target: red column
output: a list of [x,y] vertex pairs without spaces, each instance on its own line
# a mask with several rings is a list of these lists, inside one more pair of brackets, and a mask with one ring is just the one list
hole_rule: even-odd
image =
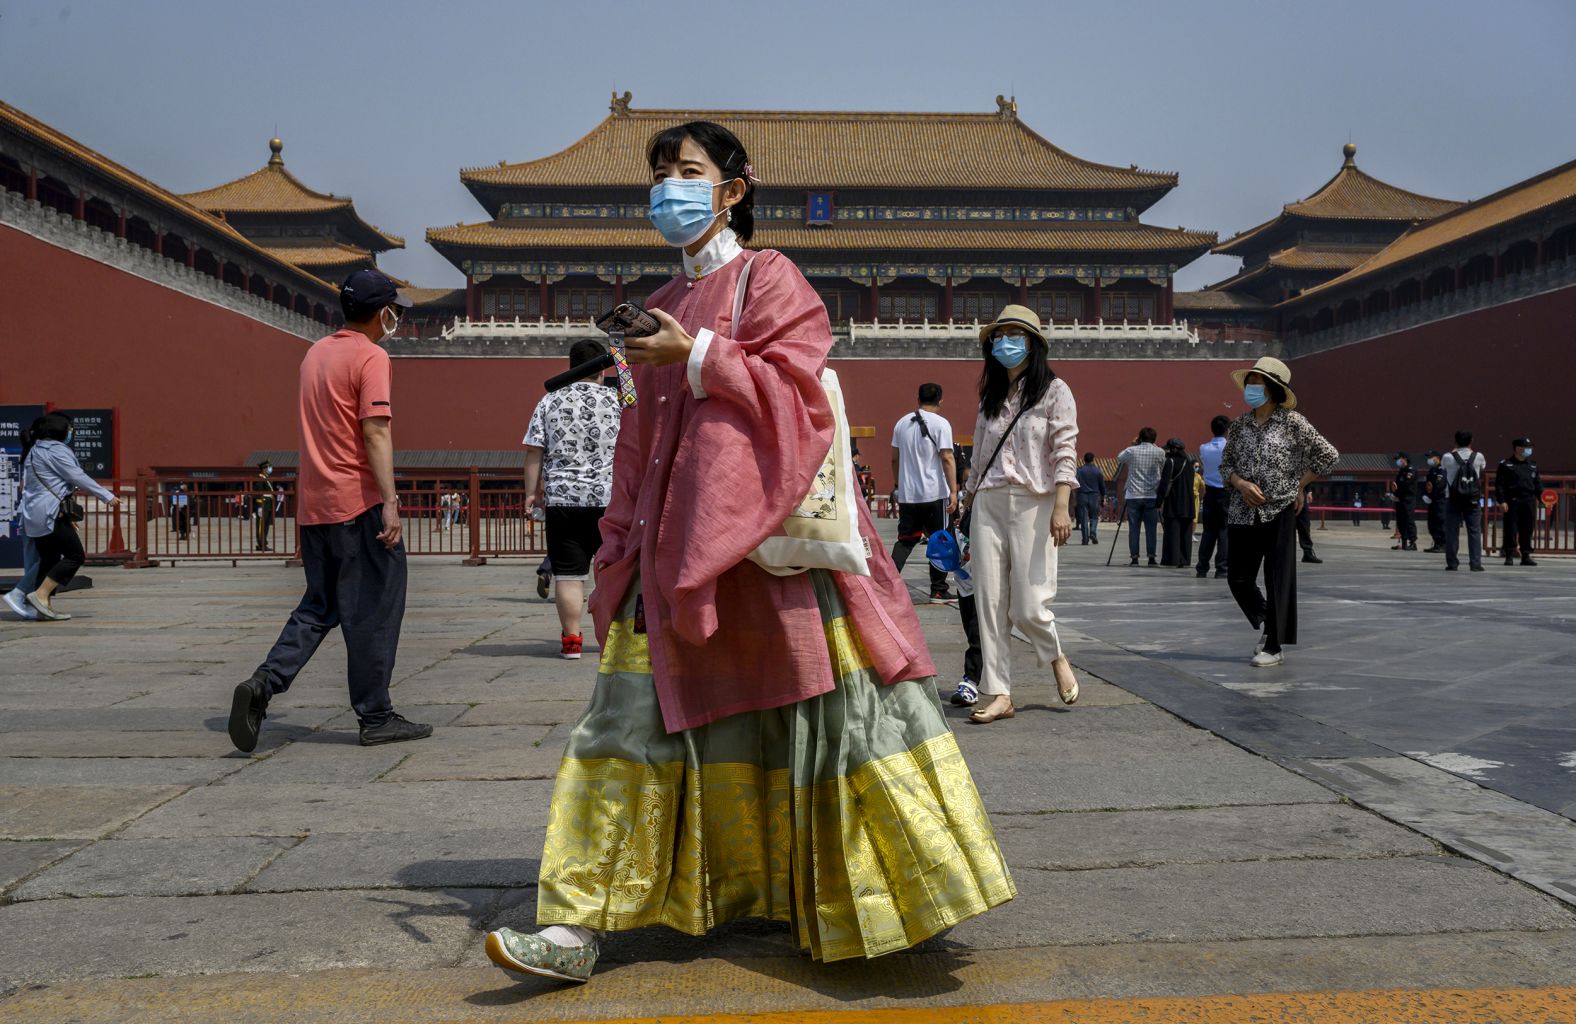
[[476,286],[472,277],[467,274],[466,283],[466,318],[474,321],[477,317],[477,305]]
[[248,271],[243,270],[240,275],[240,287],[243,292],[250,294],[251,280],[252,274]]
[[953,317],[953,278],[949,273],[945,280],[943,294],[943,307],[941,311],[941,319],[950,322]]
[[124,208],[120,208],[117,225],[116,237],[122,239],[126,238],[127,224],[127,216]]
[[553,312],[550,302],[550,296],[547,276],[544,272],[539,278],[539,315],[544,319],[550,317]]
[[625,294],[624,285],[624,281],[621,274],[615,275],[614,292],[614,301],[615,305],[623,303]]
[[1098,322],[1102,320],[1102,288],[1101,279],[1097,276],[1094,280],[1092,292],[1093,309],[1090,319],[1093,322]]
[[152,251],[157,255],[163,256],[163,245],[165,233],[161,230],[155,232]]
[[869,295],[870,307],[870,319],[872,322],[878,319],[879,313],[879,288],[876,277],[872,276]]
[[73,215],[77,221],[84,221],[86,213],[86,201],[87,195],[86,190],[78,190],[76,196],[75,207]]
[[195,268],[196,249],[195,245],[188,242],[186,249],[186,265],[189,270]]
[[1028,288],[1025,276],[1020,276],[1020,281],[1018,291],[1018,305],[1028,306]]
[[38,197],[38,171],[36,167],[30,167],[26,190],[26,198],[35,202]]
[[1174,282],[1172,278],[1168,276],[1165,290],[1163,322],[1168,324],[1174,322]]

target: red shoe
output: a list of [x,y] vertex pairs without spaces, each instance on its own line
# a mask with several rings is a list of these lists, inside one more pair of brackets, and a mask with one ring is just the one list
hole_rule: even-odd
[[561,634],[561,656],[567,660],[578,660],[582,657],[583,643],[583,634]]

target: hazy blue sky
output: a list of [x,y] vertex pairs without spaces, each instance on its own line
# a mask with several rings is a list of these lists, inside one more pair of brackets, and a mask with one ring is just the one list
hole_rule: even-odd
[[[1365,170],[1401,186],[1441,197],[1475,198],[1576,156],[1576,3],[1571,0],[1212,2],[746,2],[367,2],[184,0],[0,0],[0,97],[172,190],[192,192],[262,166],[277,125],[289,168],[311,187],[354,196],[363,217],[406,238],[409,249],[385,257],[384,266],[421,284],[459,283],[459,274],[422,241],[425,227],[486,218],[458,181],[459,168],[542,156],[573,142],[605,116],[610,91],[632,89],[636,107],[991,111],[997,93],[1016,93],[1021,119],[1062,148],[1091,160],[1180,172],[1181,186],[1145,216],[1153,223],[1234,233],[1312,191],[1334,172],[1349,137]],[[1208,256],[1181,272],[1180,285],[1196,287],[1234,271],[1237,261]]]

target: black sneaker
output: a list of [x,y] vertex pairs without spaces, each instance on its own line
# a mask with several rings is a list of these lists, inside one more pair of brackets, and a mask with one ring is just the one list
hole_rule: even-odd
[[1303,554],[1301,561],[1305,563],[1316,564],[1322,564],[1323,560],[1309,550]]
[[1473,564],[1469,566],[1470,571],[1475,572],[1482,572],[1486,571],[1483,565],[1479,564]]
[[1503,564],[1506,566],[1512,566],[1516,563],[1513,557],[1505,557],[1503,560]]
[[929,596],[932,603],[949,603],[957,600],[958,595],[943,588],[943,589],[931,591]]
[[1208,576],[1208,569],[1195,569],[1195,577],[1202,579]]
[[1538,564],[1531,556],[1526,556],[1521,559],[1520,564],[1523,566],[1535,566]]
[[1137,557],[1133,557],[1130,561],[1130,566],[1135,567],[1139,565],[1139,561]]
[[1222,570],[1217,570],[1214,574],[1214,578],[1227,578],[1227,573]]
[[433,728],[430,724],[412,723],[395,712],[385,722],[373,727],[361,726],[359,740],[362,746],[367,746],[425,738],[432,734]]
[[1158,567],[1159,565],[1158,561],[1154,558],[1149,558],[1147,562],[1147,567]]
[[265,718],[269,695],[266,678],[260,669],[247,680],[235,687],[228,724],[228,733],[235,747],[242,752],[252,752],[257,745],[261,723]]

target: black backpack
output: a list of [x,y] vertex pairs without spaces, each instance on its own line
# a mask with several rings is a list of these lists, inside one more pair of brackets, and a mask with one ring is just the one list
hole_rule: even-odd
[[1459,467],[1451,489],[1451,496],[1460,505],[1475,505],[1480,501],[1483,495],[1481,479],[1475,467],[1476,452],[1471,458],[1463,460],[1458,452],[1450,452]]

